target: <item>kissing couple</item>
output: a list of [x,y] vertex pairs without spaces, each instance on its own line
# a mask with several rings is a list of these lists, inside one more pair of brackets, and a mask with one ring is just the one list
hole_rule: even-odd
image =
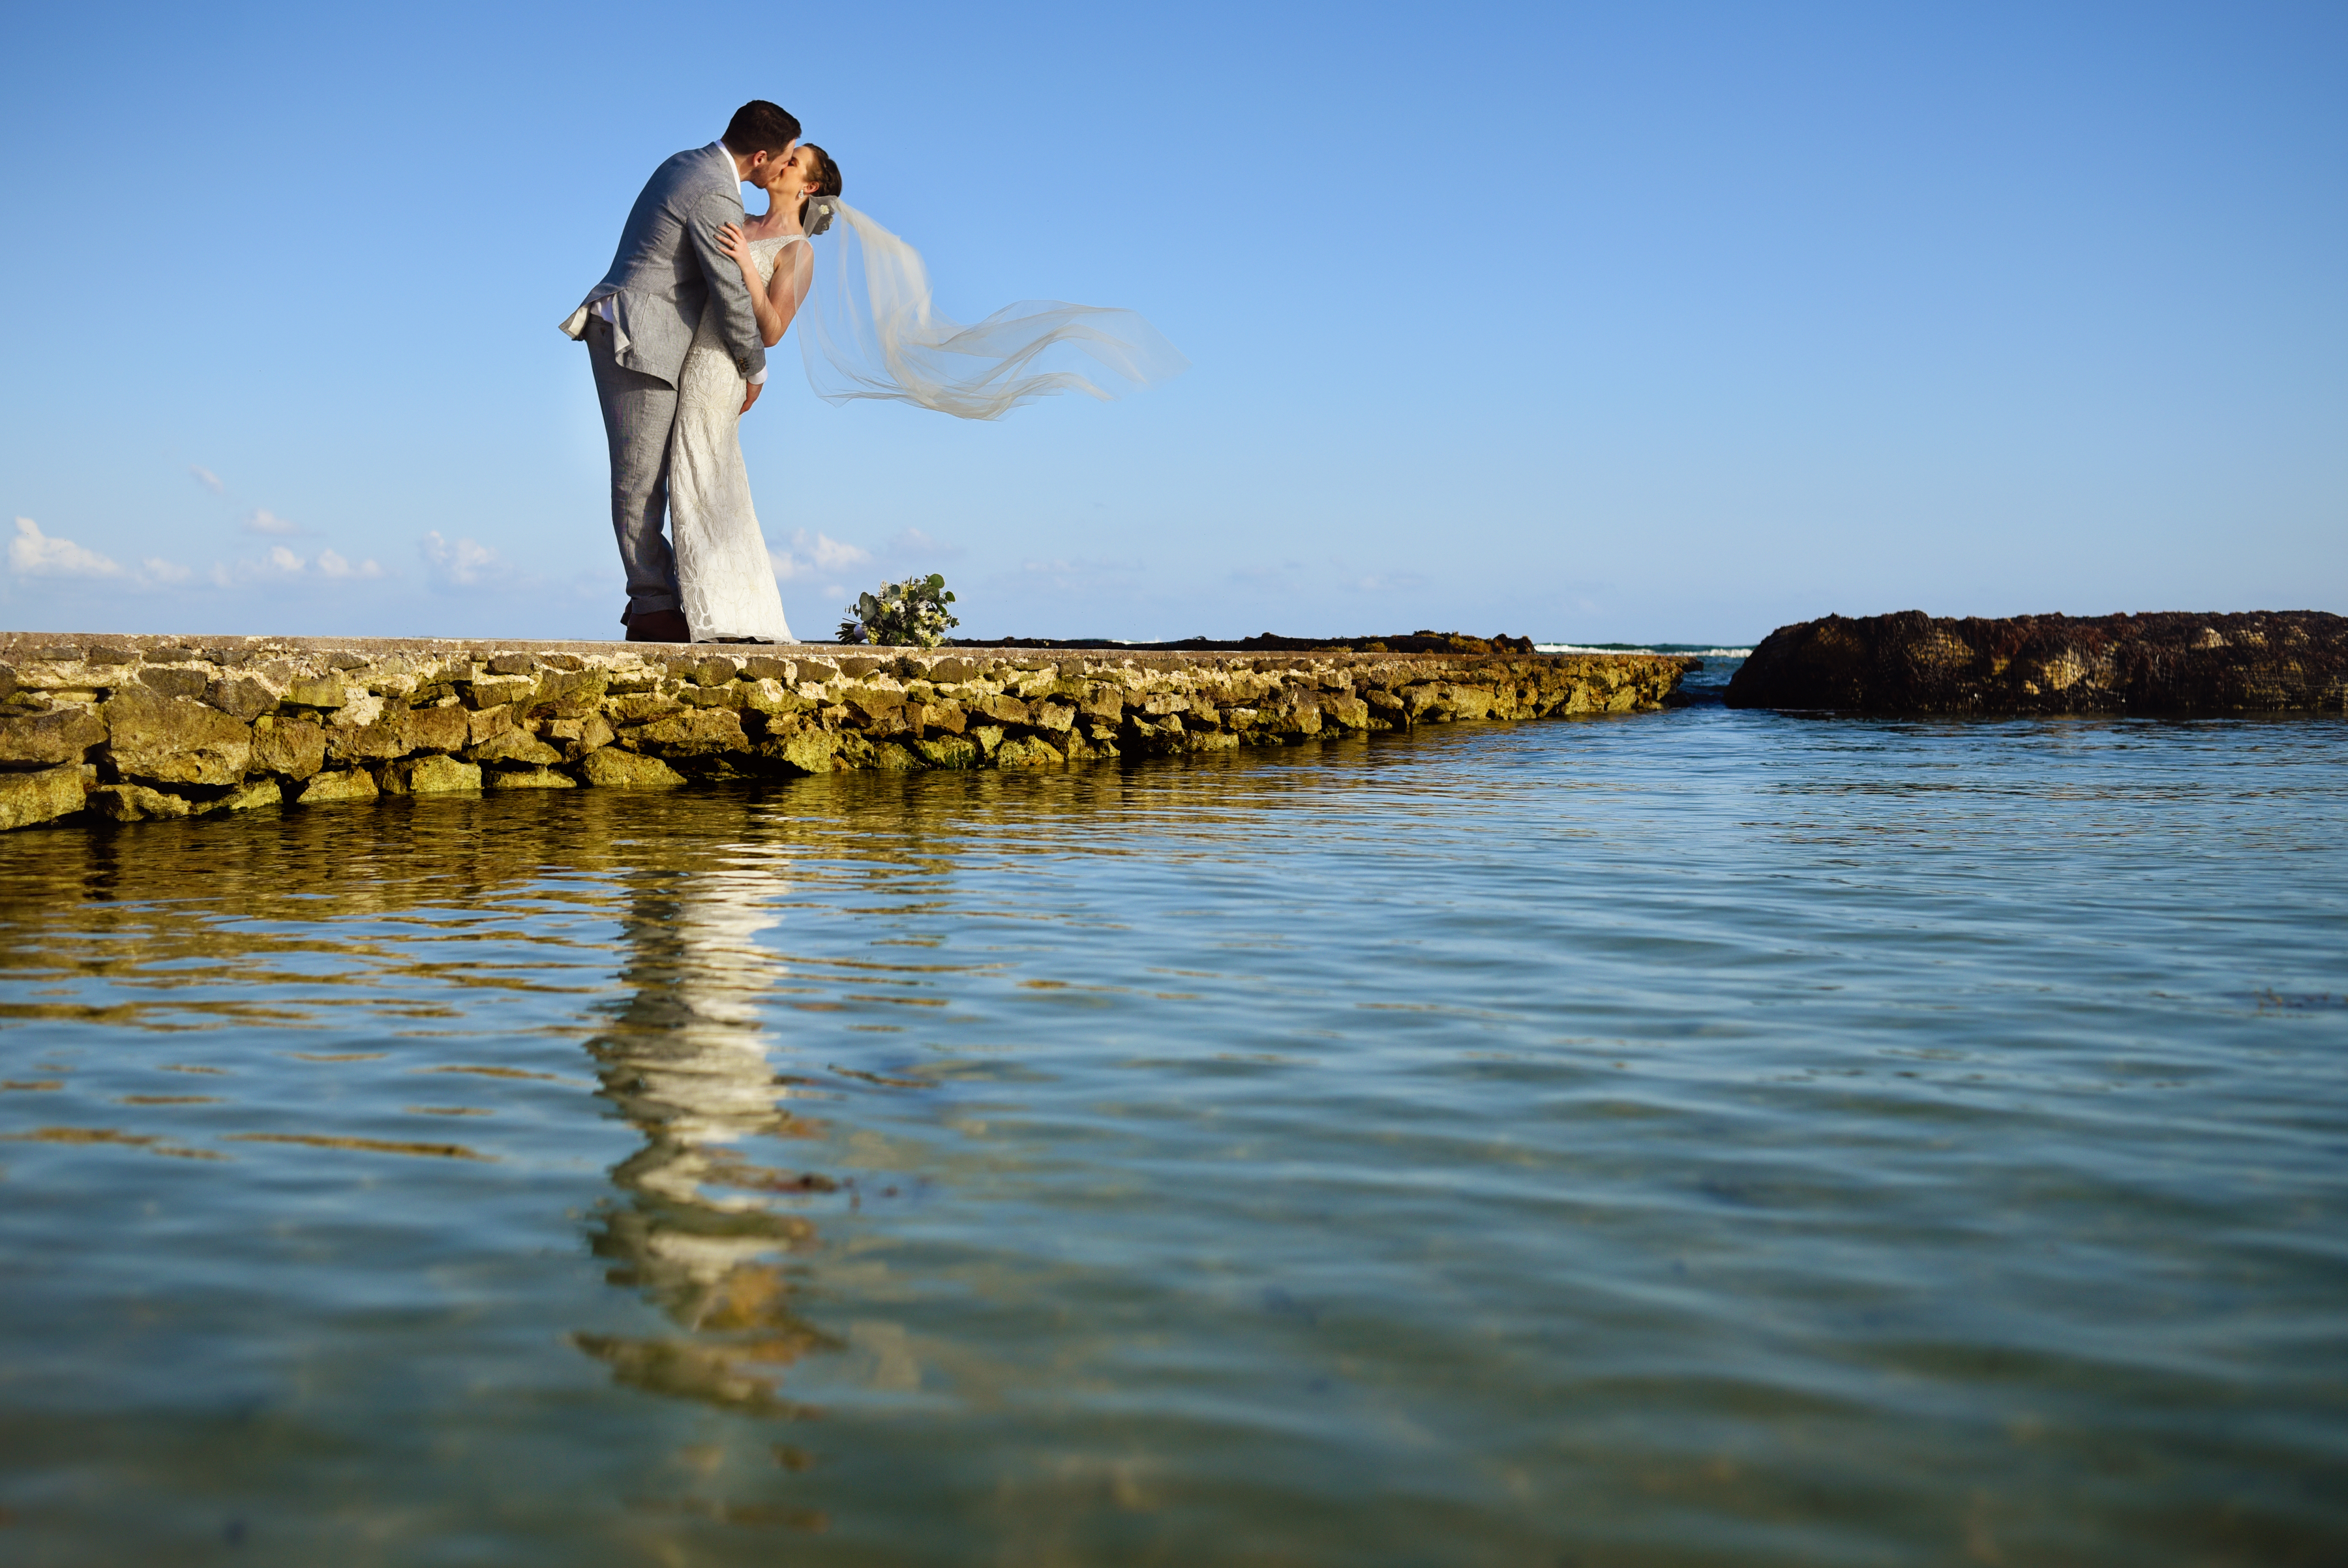
[[[802,361],[817,396],[836,406],[864,398],[909,402],[963,418],[992,419],[1037,397],[1073,389],[1104,399],[1176,376],[1188,362],[1134,312],[1048,301],[1020,302],[965,327],[935,311],[919,253],[841,200],[840,168],[787,110],[762,98],[742,106],[716,143],[674,155],[655,170],[629,211],[612,267],[561,328],[586,344],[610,450],[612,521],[626,581],[628,641],[669,642],[792,642],[752,496],[738,427],[766,387],[768,349],[798,323]],[[765,211],[747,216],[742,186],[765,191]]]

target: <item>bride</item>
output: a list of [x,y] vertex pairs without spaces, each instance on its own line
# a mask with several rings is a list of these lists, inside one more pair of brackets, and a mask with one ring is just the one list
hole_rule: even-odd
[[[765,344],[774,346],[798,319],[803,361],[817,394],[835,405],[868,397],[908,402],[966,418],[993,419],[1036,397],[1075,389],[1107,401],[1119,381],[1138,388],[1179,373],[1188,362],[1134,312],[1053,302],[1021,302],[966,328],[935,311],[919,253],[842,201],[840,170],[823,148],[805,142],[761,175],[769,203],[763,215],[719,230],[718,246],[742,268]],[[693,641],[792,641],[752,500],[737,429],[749,391],[717,331],[716,312],[705,312],[680,374],[670,457],[669,511],[681,604]]]
[[[681,609],[695,642],[792,642],[764,538],[755,511],[738,433],[748,388],[717,328],[717,312],[705,311],[679,376],[677,412],[671,437],[668,500]],[[767,212],[738,228],[729,222],[719,230],[718,246],[741,267],[766,346],[778,344],[807,293],[814,264],[804,242],[803,215],[814,194],[837,196],[842,187],[838,169],[819,147],[802,143],[790,159],[769,165],[761,179],[769,200]]]

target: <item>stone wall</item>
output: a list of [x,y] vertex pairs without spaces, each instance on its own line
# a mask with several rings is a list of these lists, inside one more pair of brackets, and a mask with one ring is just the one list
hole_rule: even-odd
[[1914,611],[1873,617],[1828,617],[1779,628],[1756,646],[1733,677],[1725,698],[1729,707],[1918,714],[2110,714],[2192,716],[2341,713],[2348,703],[2348,618],[2322,612],[2164,613],[2083,617],[2051,614],[2001,618],[1938,618]]
[[1430,723],[1626,712],[1660,707],[1694,661],[1671,656],[1315,653],[1270,655],[1077,650],[698,646],[597,643],[514,645],[434,641],[108,636],[0,634],[0,830],[63,819],[129,820],[403,794],[478,789],[674,787],[691,780],[837,770],[1042,767],[1131,756],[1278,744]]

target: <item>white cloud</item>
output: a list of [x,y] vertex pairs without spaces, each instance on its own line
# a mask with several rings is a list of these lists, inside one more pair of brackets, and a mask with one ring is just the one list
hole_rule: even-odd
[[8,558],[11,568],[20,576],[60,580],[108,581],[142,587],[184,583],[193,574],[190,568],[158,557],[144,557],[136,570],[128,570],[111,558],[67,540],[46,535],[32,519],[15,518],[15,537],[9,542]]
[[267,536],[297,536],[304,531],[299,525],[277,516],[263,509],[256,509],[243,521],[242,527],[247,532]]
[[124,568],[111,559],[67,540],[45,535],[34,520],[20,516],[14,519],[16,537],[10,542],[8,554],[11,569],[21,576],[33,577],[100,579],[125,577]]
[[387,573],[374,559],[367,559],[355,565],[338,552],[331,549],[321,550],[316,564],[319,573],[325,578],[339,580],[360,580],[380,578]]
[[958,559],[964,553],[961,547],[942,542],[917,528],[908,527],[893,536],[889,542],[888,552],[892,557],[914,557],[925,564]]
[[191,465],[190,472],[197,483],[216,496],[223,496],[227,493],[224,482],[213,472],[199,465]]
[[819,575],[837,575],[851,568],[870,564],[874,558],[869,552],[819,532],[810,537],[805,530],[795,531],[790,550],[768,552],[778,579],[785,582]]
[[489,585],[512,578],[512,569],[491,549],[466,537],[450,542],[435,530],[421,538],[417,547],[426,565],[427,576],[436,587],[467,589]]
[[224,588],[251,583],[282,583],[300,580],[306,574],[308,562],[286,546],[272,546],[264,558],[242,560],[232,563],[215,563],[208,575],[215,586]]

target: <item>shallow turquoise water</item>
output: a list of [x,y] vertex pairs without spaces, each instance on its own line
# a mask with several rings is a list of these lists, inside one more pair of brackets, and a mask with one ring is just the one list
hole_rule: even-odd
[[2348,1553],[2348,724],[1815,722],[1700,707],[1635,718],[1485,727],[1058,775],[855,776],[685,798],[573,793],[397,802],[0,841],[0,1553],[7,1563],[2320,1563]]

